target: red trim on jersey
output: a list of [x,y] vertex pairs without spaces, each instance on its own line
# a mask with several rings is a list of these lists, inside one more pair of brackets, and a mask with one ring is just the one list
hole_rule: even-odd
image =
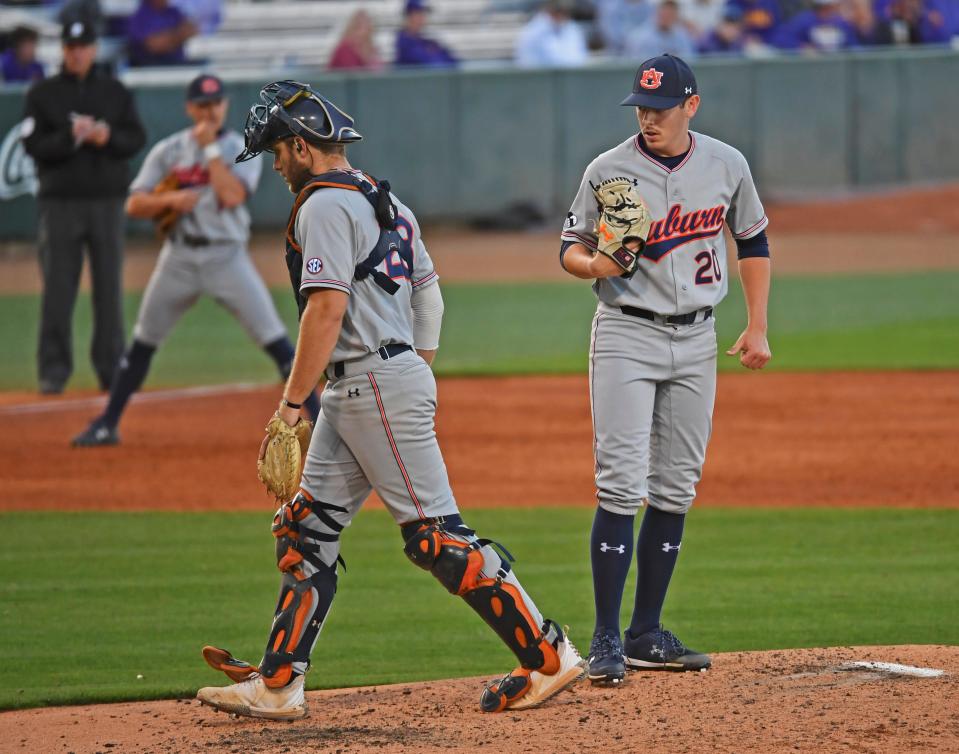
[[424,284],[436,278],[438,274],[434,271],[425,277],[412,283],[412,287],[415,288]]
[[668,173],[673,173],[678,171],[688,162],[694,151],[696,143],[694,135],[690,131],[690,146],[685,158],[673,169],[667,167],[651,156],[643,149],[639,132],[634,138],[634,143],[637,150],[642,156],[654,164]]
[[423,511],[414,491],[411,481],[401,457],[387,418],[384,405],[373,373],[369,372],[367,375],[375,395],[384,428],[392,449],[393,454],[406,485],[408,491],[420,519],[425,518]]
[[734,238],[742,238],[746,236],[752,232],[760,226],[765,222],[767,222],[767,216],[764,215],[761,220],[749,228],[744,231],[740,233],[732,233]]

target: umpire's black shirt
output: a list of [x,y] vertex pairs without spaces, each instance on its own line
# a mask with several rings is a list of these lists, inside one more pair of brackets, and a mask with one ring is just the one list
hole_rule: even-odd
[[[31,87],[26,96],[24,135],[25,150],[36,161],[40,197],[79,198],[106,198],[126,195],[129,183],[128,160],[143,147],[146,137],[130,92],[121,82],[94,66],[85,78],[81,79],[64,71]],[[101,148],[88,143],[76,147],[72,131],[71,113],[86,115],[106,121],[110,128],[109,142]]]

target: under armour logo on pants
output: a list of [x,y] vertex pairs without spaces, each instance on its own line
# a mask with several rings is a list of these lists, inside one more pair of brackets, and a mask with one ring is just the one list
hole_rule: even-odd
[[669,544],[668,542],[664,542],[662,546],[662,550],[665,554],[673,550],[677,551],[681,548],[681,543],[674,546]]
[[358,388],[354,389],[349,389],[348,392],[348,397],[353,398],[351,397],[356,397],[360,395],[360,390],[361,389]]
[[617,546],[609,546],[606,542],[602,542],[600,548],[601,552],[606,553],[604,552],[612,551],[621,554],[625,554],[625,543]]

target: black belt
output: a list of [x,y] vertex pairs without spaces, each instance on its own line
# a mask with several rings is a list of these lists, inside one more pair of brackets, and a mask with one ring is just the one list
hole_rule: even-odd
[[202,236],[196,236],[182,232],[177,235],[178,240],[185,245],[193,247],[203,247],[208,246],[212,243],[209,238]]
[[[377,352],[384,361],[388,360],[402,353],[413,350],[412,346],[405,344],[390,344],[380,347]],[[341,361],[333,363],[333,371],[335,379],[341,378],[345,373],[346,361]]]
[[695,323],[700,312],[703,312],[702,322],[708,319],[712,316],[713,311],[712,307],[708,307],[682,315],[659,315],[649,310],[630,306],[621,306],[620,308],[623,313],[632,316],[652,321],[662,322],[666,324],[675,325],[690,325]]

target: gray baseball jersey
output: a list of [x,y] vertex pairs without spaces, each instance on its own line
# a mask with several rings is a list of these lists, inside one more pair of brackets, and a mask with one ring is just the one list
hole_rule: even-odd
[[[346,510],[330,514],[344,527],[348,525],[374,488],[398,524],[456,514],[458,510],[435,432],[437,389],[431,368],[412,349],[385,360],[377,350],[388,344],[413,345],[412,300],[419,292],[438,283],[438,277],[421,236],[414,213],[393,195],[401,236],[412,248],[412,271],[399,253],[382,261],[380,268],[401,286],[392,296],[370,279],[354,281],[354,267],[367,257],[379,238],[380,228],[370,204],[359,192],[336,189],[316,190],[299,208],[294,233],[302,251],[301,291],[326,287],[351,294],[331,361],[345,363],[343,377],[331,376],[322,394],[320,411],[305,462],[300,486],[314,499],[332,503]],[[542,624],[543,618],[512,570],[505,579],[523,593],[525,604],[537,626]],[[501,558],[492,547],[483,547],[484,574],[493,575],[501,566]],[[339,552],[339,539],[321,544],[320,557],[332,566]],[[313,526],[308,516],[304,525]]]
[[[194,209],[180,218],[163,248],[144,295],[134,329],[134,338],[155,347],[164,340],[182,315],[204,294],[211,296],[239,320],[251,338],[262,346],[287,335],[269,292],[251,262],[246,248],[250,233],[250,214],[243,203],[231,208],[221,207],[210,183],[209,172],[202,149],[193,138],[190,127],[160,141],[151,149],[131,187],[131,191],[150,192],[171,173],[177,176],[181,188],[198,191],[199,197]],[[233,158],[243,150],[243,138],[234,131],[223,131],[218,138],[223,161],[244,184],[249,195],[255,191],[260,177],[261,163],[259,159],[236,164]]]
[[383,261],[382,268],[395,282],[403,283],[394,295],[389,295],[370,278],[360,281],[353,281],[355,266],[367,257],[378,240],[380,229],[370,204],[359,192],[333,189],[316,190],[304,203],[296,218],[295,237],[302,250],[302,275],[300,289],[331,288],[349,293],[350,297],[343,327],[331,361],[348,361],[366,356],[389,343],[413,345],[411,297],[414,291],[437,283],[438,277],[422,239],[419,226],[413,213],[393,196],[398,214],[397,229],[412,248],[412,270],[397,252]]
[[[600,506],[614,513],[635,514],[644,503],[671,513],[686,513],[694,499],[712,426],[717,348],[714,320],[707,308],[720,303],[728,288],[723,223],[727,223],[736,239],[748,239],[764,230],[768,222],[744,157],[735,149],[715,139],[693,132],[687,157],[671,169],[644,151],[638,135],[599,156],[588,166],[561,235],[563,242],[578,242],[595,251],[597,238],[593,230],[599,207],[590,187],[617,176],[634,180],[654,219],[640,265],[631,278],[615,277],[596,281],[593,286],[599,300],[591,334],[590,382],[597,489]],[[691,315],[687,324],[668,324],[662,316]],[[637,308],[661,317],[652,320],[637,315]]]
[[[194,209],[180,218],[177,224],[177,231],[216,242],[235,242],[246,245],[250,234],[250,215],[244,203],[230,209],[221,207],[209,180],[209,173],[202,149],[192,135],[192,128],[186,128],[158,142],[149,152],[130,188],[131,192],[137,191],[150,192],[171,173],[176,176],[181,188],[192,188],[200,193],[199,199]],[[219,135],[217,140],[223,155],[222,159],[245,185],[249,194],[255,193],[260,177],[262,165],[260,158],[236,164],[233,159],[244,149],[243,136],[227,129]]]
[[683,314],[720,303],[728,289],[723,223],[728,224],[735,239],[747,239],[761,232],[768,223],[744,156],[733,147],[707,136],[690,131],[691,145],[685,160],[671,170],[643,152],[637,135],[597,157],[587,168],[567,218],[561,239],[596,249],[594,223],[598,218],[598,206],[591,187],[613,177],[636,179],[638,192],[644,199],[654,219],[638,271],[629,279],[617,277],[600,280],[594,285],[599,300],[615,308],[625,305],[643,308],[664,315]]

